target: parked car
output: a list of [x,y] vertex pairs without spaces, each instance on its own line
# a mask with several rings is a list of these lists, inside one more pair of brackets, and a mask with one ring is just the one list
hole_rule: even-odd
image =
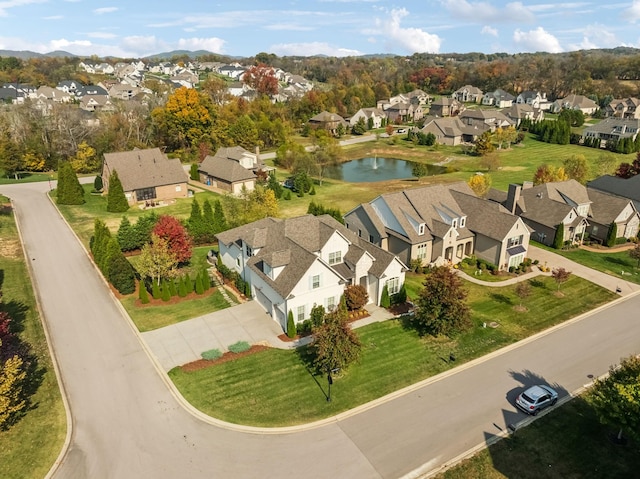
[[550,387],[545,385],[535,385],[526,390],[517,397],[515,403],[518,408],[531,415],[535,416],[541,410],[556,403],[558,398],[558,393]]
[[407,129],[403,128],[399,128],[401,129],[397,129],[397,133],[399,134],[408,132],[407,131]]

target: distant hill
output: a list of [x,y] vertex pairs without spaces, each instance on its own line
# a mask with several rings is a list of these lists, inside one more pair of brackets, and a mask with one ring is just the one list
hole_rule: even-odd
[[22,59],[26,59],[48,57],[76,57],[76,55],[70,53],[65,51],[55,51],[44,54],[39,53],[31,51],[0,50],[0,57],[14,57]]
[[167,60],[173,57],[180,56],[187,56],[190,58],[195,59],[195,58],[207,55],[212,55],[217,57],[221,57],[229,58],[222,55],[216,54],[212,52],[204,50],[191,51],[185,50],[174,50],[174,51],[158,53],[156,54],[143,57],[143,59],[156,60]]

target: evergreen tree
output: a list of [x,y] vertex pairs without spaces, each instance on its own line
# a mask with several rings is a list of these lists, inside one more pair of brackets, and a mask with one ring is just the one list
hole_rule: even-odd
[[213,216],[214,220],[213,222],[214,226],[213,230],[215,234],[222,232],[227,230],[227,224],[221,202],[218,199],[214,204],[214,212]]
[[160,299],[162,295],[160,287],[158,281],[153,280],[152,285],[152,296],[155,300]]
[[294,318],[293,313],[290,309],[288,313],[287,328],[287,335],[289,338],[293,338],[296,336],[297,332],[296,325],[294,321]]
[[561,224],[557,225],[553,243],[553,248],[557,249],[561,249],[563,247],[564,243],[564,226],[561,222]]
[[178,292],[178,296],[183,298],[187,296],[187,289],[185,280],[184,276],[179,279]]
[[186,285],[187,294],[188,294],[194,291],[194,283],[191,279],[189,274],[188,272],[185,276],[185,287]]
[[94,180],[94,190],[97,192],[101,192],[103,188],[103,181],[101,176],[99,175],[97,175]]
[[245,289],[244,293],[247,298],[251,298],[252,297],[251,288],[251,283],[248,281],[246,281],[245,284]]
[[197,275],[196,277],[195,286],[195,290],[196,294],[200,295],[204,293],[204,288],[202,283],[202,279],[201,275]]
[[171,297],[173,297],[177,296],[177,288],[174,280],[172,279],[171,278],[168,282],[169,290]]
[[207,270],[208,269],[203,269],[201,275],[202,273],[202,282],[204,291],[206,291],[210,289],[211,285],[209,274]]
[[148,292],[145,284],[144,281],[140,281],[139,284],[139,298],[141,303],[144,304],[148,304],[150,301]]
[[281,199],[283,194],[283,188],[279,181],[278,181],[276,176],[275,171],[270,171],[268,179],[267,188],[271,189],[274,192],[276,199]]
[[607,234],[606,241],[606,245],[607,247],[611,247],[615,245],[615,243],[617,235],[617,226],[615,222],[612,222],[609,227]]
[[284,194],[284,200],[288,201],[291,200],[291,190],[289,189],[287,189]]
[[206,243],[205,232],[205,225],[201,209],[197,199],[194,198],[191,206],[191,213],[187,221],[187,228],[193,240],[194,244],[200,245]]
[[94,258],[94,261],[98,267],[104,274],[106,270],[108,251],[108,246],[111,240],[111,235],[110,231],[106,225],[102,220],[96,218],[94,221],[94,234],[90,243],[90,248]]
[[132,251],[141,247],[137,241],[135,228],[131,224],[127,216],[123,216],[117,234],[117,238],[120,245],[122,251]]
[[389,308],[390,306],[390,299],[387,286],[386,283],[382,291],[380,302],[380,306],[384,308]]
[[[135,292],[135,273],[133,267],[120,251],[118,250],[114,257],[110,258],[108,273],[110,283],[117,289],[120,294],[131,294]],[[117,244],[117,241],[114,237],[113,241]]]
[[76,174],[69,162],[64,161],[59,164],[58,177],[57,196],[56,200],[57,204],[66,205],[80,205],[85,203],[84,194],[84,190],[78,179]]
[[139,218],[134,226],[135,238],[135,243],[136,247],[133,249],[141,249],[145,244],[150,243],[151,239],[151,234],[158,220],[158,216],[155,212],[151,212],[145,215],[144,215]]
[[198,163],[192,163],[190,167],[190,179],[194,181],[199,181],[200,179],[198,169]]
[[[216,215],[213,210],[211,204],[207,198],[203,204],[203,226],[205,239],[205,243],[209,244],[215,242],[215,234],[219,231],[216,231],[217,226],[216,221]],[[221,223],[222,224],[226,223],[224,216],[222,212],[222,208],[220,205]]]
[[161,291],[161,297],[162,301],[168,302],[171,298],[168,282],[169,281],[165,280],[163,282],[162,280]]
[[109,180],[107,198],[107,212],[125,212],[130,208],[124,192],[123,187],[116,170],[111,173]]

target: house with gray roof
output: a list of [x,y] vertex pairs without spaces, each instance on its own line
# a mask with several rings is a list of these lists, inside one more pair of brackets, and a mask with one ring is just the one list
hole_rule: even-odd
[[188,197],[188,178],[179,159],[170,159],[158,148],[146,149],[104,154],[102,173],[104,195],[109,192],[109,179],[112,173],[116,171],[123,187],[125,195],[130,205],[146,201],[159,202]]
[[625,198],[629,199],[633,202],[636,209],[640,212],[640,174],[627,179],[611,175],[603,175],[587,183],[587,186],[590,190],[593,189]]
[[338,129],[340,125],[346,130],[348,123],[339,114],[324,111],[309,119],[308,122],[309,127],[313,129],[325,129],[333,135],[337,135]]
[[532,105],[524,103],[515,103],[508,108],[501,110],[504,115],[511,120],[517,128],[523,120],[527,119],[536,122],[544,119],[544,111],[539,108],[534,108]]
[[610,117],[604,119],[596,124],[590,125],[584,128],[583,133],[583,138],[593,138],[598,139],[604,142],[612,140],[617,141],[626,138],[631,138],[634,142],[640,130],[640,119],[634,118],[620,118]]
[[254,154],[239,146],[235,147],[221,148],[213,156],[209,155],[203,160],[198,169],[201,182],[209,186],[227,191],[235,195],[241,194],[243,190],[249,191],[254,190],[257,176],[256,172],[263,169],[266,169],[260,160],[258,150]]
[[364,122],[367,129],[381,128],[383,121],[387,117],[384,111],[380,109],[376,108],[361,108],[350,118],[348,120],[349,125],[352,127],[356,125],[361,118]]
[[504,115],[501,111],[486,109],[467,109],[458,116],[463,123],[469,126],[478,126],[493,132],[498,128],[505,128],[513,125],[513,121]]
[[474,255],[495,265],[502,270],[521,264],[527,254],[530,231],[521,218],[509,212],[501,205],[477,197],[464,181],[446,185],[439,184],[381,195],[370,202],[358,206],[344,216],[345,225],[360,236],[396,255],[406,264],[416,260],[425,265],[457,264],[467,257]]
[[486,197],[490,200],[498,202],[510,212],[521,217],[532,230],[531,238],[539,242],[549,246],[553,245],[558,230],[561,226],[563,241],[575,244],[581,244],[584,239],[589,224],[588,220],[591,204],[586,188],[575,180],[570,180],[562,182],[550,182],[535,186],[530,182],[526,182],[522,185],[510,184],[507,192],[491,189]]
[[478,88],[471,85],[466,85],[453,92],[452,97],[453,98],[461,102],[468,103],[480,103],[483,98],[483,91]]
[[587,191],[592,203],[588,220],[589,224],[587,231],[590,239],[602,243],[606,242],[610,228],[615,224],[616,239],[623,238],[627,239],[637,237],[640,224],[640,215],[633,202],[629,199],[603,192],[593,188],[587,187]]
[[482,105],[489,106],[495,106],[499,108],[506,108],[511,107],[516,98],[509,93],[501,89],[497,89],[492,92],[488,92],[483,95],[482,101]]
[[459,116],[453,117],[446,117],[442,118],[429,116],[424,121],[424,126],[418,130],[425,134],[432,133],[435,137],[437,143],[451,146],[455,146],[464,143],[472,143],[486,131],[490,131],[491,127],[481,122],[469,125],[462,120]]
[[314,305],[320,305],[330,311],[337,306],[346,286],[353,284],[362,286],[367,290],[370,303],[379,305],[383,289],[386,285],[390,295],[397,293],[403,284],[406,267],[396,256],[376,246],[361,238],[328,215],[318,216],[307,215],[299,217],[286,219],[267,218],[217,234],[221,261],[251,285],[251,294],[275,321],[286,331],[288,314],[292,312],[295,322],[301,322],[309,318]]
[[629,119],[635,119],[640,118],[640,99],[633,97],[628,97],[623,99],[615,99],[603,108],[603,113],[606,118],[611,117]]
[[559,99],[552,103],[550,111],[554,113],[558,113],[564,109],[580,110],[584,115],[592,115],[598,108],[598,104],[589,98],[582,95],[571,94],[564,98]]
[[445,97],[441,97],[431,102],[429,112],[429,116],[446,117],[455,116],[465,109],[465,107],[461,102],[454,98]]

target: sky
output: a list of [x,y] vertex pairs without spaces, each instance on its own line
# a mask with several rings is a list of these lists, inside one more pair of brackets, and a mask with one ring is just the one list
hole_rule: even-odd
[[415,0],[398,2],[382,0],[258,0],[212,1],[208,0],[0,0],[0,50],[29,50],[41,53],[62,50],[81,56],[140,57],[175,50],[204,50],[230,56],[249,57],[261,52],[273,53],[278,56],[352,56],[382,53],[408,55],[418,52],[435,53],[558,52],[622,46],[640,47],[640,0],[606,3],[604,0],[566,2],[536,1]]

